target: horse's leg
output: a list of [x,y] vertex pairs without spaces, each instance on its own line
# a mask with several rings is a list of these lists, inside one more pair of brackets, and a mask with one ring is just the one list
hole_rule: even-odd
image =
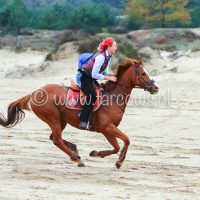
[[[77,162],[80,167],[84,166],[85,165],[81,162],[81,158],[65,144],[62,138],[62,132],[66,125],[66,123],[61,120],[60,112],[59,108],[55,105],[55,101],[54,101],[50,98],[53,98],[50,94],[47,99],[48,101],[44,104],[42,108],[32,102],[31,101],[30,106],[32,110],[38,117],[39,118],[49,125],[50,129],[51,127],[52,134],[51,138],[52,138],[54,144],[69,156],[73,161]],[[41,94],[39,95],[38,96],[42,98],[40,99],[36,101],[40,102],[38,101],[42,102],[41,99],[45,98]],[[44,96],[46,97],[46,93]]]
[[74,152],[66,146],[62,138],[62,129],[59,123],[60,122],[54,122],[54,124],[53,122],[51,126],[52,134],[52,138],[55,145],[68,155],[71,159],[73,161],[77,162],[79,167],[81,167],[85,166],[83,162],[82,164],[80,157]]
[[116,163],[116,167],[119,169],[121,166],[124,160],[125,159],[129,144],[130,144],[130,140],[129,140],[128,136],[127,136],[113,124],[108,125],[105,129],[105,130],[104,134],[111,135],[115,137],[120,138],[122,141],[123,139],[124,145],[120,153],[118,161]]
[[[78,155],[77,145],[63,139],[64,144],[71,150]],[[62,123],[61,127],[61,131],[63,131],[65,128],[67,124],[68,123],[63,122],[65,123]],[[52,132],[49,138],[49,139],[53,141],[53,135]]]
[[108,150],[100,151],[96,152],[98,151],[92,151],[90,154],[90,156],[95,157],[100,157],[104,158],[103,157],[118,153],[120,149],[120,147],[118,143],[116,138],[114,136],[110,135],[108,135],[104,134],[104,135],[109,142],[114,148],[113,150]]
[[[77,145],[63,139],[64,144],[71,150],[78,155]],[[53,135],[52,132],[49,138],[49,139],[53,141]]]

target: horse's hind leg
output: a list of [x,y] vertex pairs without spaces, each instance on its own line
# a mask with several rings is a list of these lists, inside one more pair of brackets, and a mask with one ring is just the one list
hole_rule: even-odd
[[[77,145],[63,139],[63,141],[66,146],[67,147],[71,150],[78,155],[78,152]],[[62,123],[61,127],[61,131],[63,131],[67,124],[66,123]],[[49,139],[53,141],[53,135],[52,132],[49,138]]]
[[92,151],[90,154],[90,156],[95,157],[100,157],[104,158],[103,157],[118,153],[120,149],[120,147],[118,143],[116,138],[114,136],[110,135],[105,135],[104,133],[104,135],[112,146],[113,146],[114,149],[112,150],[108,150],[100,151],[96,152],[98,151]]
[[[50,137],[55,145],[68,155],[71,159],[79,164],[77,165],[81,167],[85,165],[82,163],[80,158],[75,151],[72,151],[67,142],[66,140],[66,146],[62,137],[62,132],[66,125],[67,124],[61,121],[63,120],[60,120],[60,114],[56,107],[52,105],[48,106],[48,104],[43,105],[43,109],[38,109],[41,108],[34,104],[31,104],[31,107],[33,111],[38,117],[39,118],[49,125],[52,131],[52,133]],[[44,112],[44,111],[46,107],[46,112]],[[74,145],[71,146],[75,147]]]
[[81,167],[85,166],[83,162],[82,164],[80,157],[73,151],[66,146],[62,138],[62,129],[60,124],[58,120],[57,122],[51,123],[54,124],[50,126],[52,131],[52,139],[55,145],[68,155],[71,159],[73,161],[77,162],[79,167]]
[[[78,155],[77,145],[63,139],[63,141],[66,146],[67,147],[71,150]],[[53,135],[52,132],[49,138],[49,139],[53,141]]]

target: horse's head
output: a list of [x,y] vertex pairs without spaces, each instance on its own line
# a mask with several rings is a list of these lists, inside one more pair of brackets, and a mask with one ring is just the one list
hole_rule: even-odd
[[121,64],[118,65],[115,70],[115,75],[117,78],[117,82],[108,81],[106,84],[102,84],[102,86],[106,91],[110,91],[114,89],[116,85],[124,85],[128,81],[127,85],[129,85],[132,89],[132,87],[143,88],[143,89],[149,91],[151,95],[152,94],[158,93],[159,89],[154,80],[152,79],[151,78],[147,71],[141,66],[143,62],[143,61],[142,57],[140,60],[136,60],[129,58],[128,58],[125,63]]
[[135,74],[135,79],[133,83],[134,87],[137,87],[142,88],[147,91],[151,93],[149,94],[154,94],[158,93],[159,89],[159,88],[156,84],[154,80],[150,77],[149,73],[142,67],[143,59],[144,58],[140,58],[140,60],[132,60],[133,62],[133,67]]

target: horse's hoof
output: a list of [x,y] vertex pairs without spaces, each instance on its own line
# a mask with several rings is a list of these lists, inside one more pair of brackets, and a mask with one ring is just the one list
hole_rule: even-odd
[[94,157],[97,155],[97,151],[93,150],[95,151],[90,152],[89,156]]
[[116,162],[116,167],[119,169],[120,168],[122,164],[118,162]]
[[86,167],[86,165],[85,164],[81,162],[82,163],[80,163],[76,166],[81,167]]

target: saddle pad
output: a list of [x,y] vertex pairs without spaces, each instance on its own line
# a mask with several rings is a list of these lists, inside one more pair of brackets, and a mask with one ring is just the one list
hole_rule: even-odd
[[[81,110],[83,105],[80,102],[80,91],[76,91],[69,88],[67,94],[66,102],[65,104],[67,108],[77,110]],[[101,91],[97,97],[97,99],[93,107],[93,112],[94,112],[101,106],[102,98],[102,93]]]

